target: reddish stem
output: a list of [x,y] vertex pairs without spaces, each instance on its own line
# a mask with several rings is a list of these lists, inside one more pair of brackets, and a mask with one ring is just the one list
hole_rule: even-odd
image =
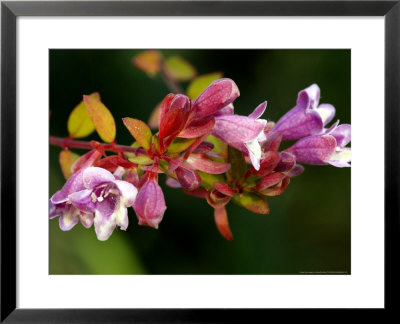
[[[82,149],[86,149],[90,150],[93,149],[91,142],[87,141],[81,141],[75,140],[68,138],[62,138],[58,137],[50,136],[49,141],[51,145],[63,147]],[[118,145],[114,143],[109,144],[101,143],[101,147],[106,151],[132,153],[146,153],[142,148],[135,148],[130,146]]]

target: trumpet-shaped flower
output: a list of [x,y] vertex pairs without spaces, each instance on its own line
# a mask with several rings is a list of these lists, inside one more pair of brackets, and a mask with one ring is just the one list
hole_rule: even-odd
[[312,135],[319,134],[323,131],[323,127],[331,121],[335,114],[335,108],[329,104],[323,104],[319,105],[320,91],[318,85],[314,84],[309,87],[299,92],[297,100],[296,106],[288,112],[276,123],[275,127],[271,130],[271,134],[276,133],[282,134],[282,140],[293,140]]
[[296,142],[293,146],[285,151],[296,155],[296,162],[314,165],[323,165],[330,164],[337,167],[350,167],[351,155],[351,149],[345,146],[351,141],[351,126],[347,124],[345,124],[332,128],[327,132],[319,135],[315,135],[303,138]]
[[59,225],[62,231],[67,231],[71,229],[80,221],[84,227],[89,228],[93,225],[93,213],[88,213],[81,211],[73,206],[70,202],[66,202],[57,204],[54,204],[50,199],[49,213],[50,219],[54,218],[59,216]]
[[68,198],[72,205],[81,211],[89,213],[95,213],[94,225],[97,236],[99,240],[107,240],[117,225],[124,231],[128,226],[128,220],[127,207],[133,206],[137,193],[137,189],[131,183],[121,180],[108,171],[104,169],[96,167],[89,167],[82,172],[82,177],[84,188],[85,189],[69,194]]
[[336,140],[336,145],[334,154],[330,158],[328,163],[334,166],[339,167],[350,167],[351,155],[351,148],[345,146],[351,141],[351,124],[341,124],[330,133]]
[[72,205],[69,199],[70,194],[80,190],[84,189],[83,180],[83,173],[84,169],[81,169],[70,177],[61,190],[57,191],[50,199],[49,209],[49,213],[50,219],[54,218],[59,216],[59,223],[60,227],[63,231],[67,231],[73,228],[80,220],[82,224],[87,228],[91,227],[93,223],[93,213],[89,212],[85,212],[78,209]]
[[236,115],[223,115],[215,117],[216,122],[212,132],[212,134],[237,149],[248,154],[255,170],[259,170],[262,151],[260,143],[264,142],[266,140],[266,136],[264,133],[264,128],[267,122],[268,121],[259,118],[265,111],[267,103],[263,102],[248,117]]

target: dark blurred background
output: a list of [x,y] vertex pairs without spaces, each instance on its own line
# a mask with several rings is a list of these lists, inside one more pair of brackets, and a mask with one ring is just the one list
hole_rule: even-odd
[[[350,168],[341,169],[330,166],[306,166],[305,173],[292,180],[283,196],[269,197],[268,201],[271,211],[269,215],[258,215],[230,203],[227,208],[234,238],[232,242],[225,241],[216,229],[213,218],[213,210],[205,201],[185,195],[179,190],[164,186],[164,176],[160,177],[168,208],[158,230],[138,225],[133,209],[129,208],[130,223],[127,232],[116,229],[108,241],[98,242],[93,228],[87,230],[79,223],[69,232],[60,231],[57,218],[49,221],[50,274],[293,274],[324,271],[351,273],[350,258]],[[200,74],[220,71],[237,83],[242,95],[234,102],[236,114],[247,115],[263,100],[268,100],[268,106],[263,118],[274,121],[295,105],[298,92],[316,82],[321,88],[321,103],[332,103],[337,111],[336,117],[343,123],[350,123],[350,72],[351,50],[162,50],[163,56],[179,55],[194,65]],[[50,135],[67,137],[67,120],[70,112],[82,99],[82,95],[98,91],[104,104],[110,109],[117,123],[117,143],[130,144],[134,141],[120,120],[128,116],[147,121],[153,108],[170,91],[159,76],[151,78],[131,65],[131,59],[139,50],[50,50]],[[50,146],[50,196],[65,183],[58,162],[59,147]],[[99,140],[95,133],[88,138]]]

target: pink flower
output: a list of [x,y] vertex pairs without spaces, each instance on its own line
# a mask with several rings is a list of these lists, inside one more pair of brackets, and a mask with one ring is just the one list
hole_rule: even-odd
[[117,225],[123,230],[126,230],[128,226],[128,218],[127,207],[132,206],[136,198],[137,190],[135,186],[128,182],[122,180],[108,171],[104,169],[96,167],[89,167],[83,171],[82,177],[84,186],[83,190],[78,191],[69,194],[68,198],[74,207],[84,212],[95,214],[94,225],[98,239],[103,241],[108,239]]
[[296,106],[289,111],[282,117],[280,119],[272,130],[270,134],[280,133],[283,140],[295,140],[304,137],[321,133],[323,131],[323,127],[331,121],[335,114],[335,108],[329,104],[323,104],[319,105],[320,91],[318,85],[314,84],[309,87],[299,92],[296,104]]
[[146,181],[142,186],[138,194],[135,202],[133,206],[139,221],[139,225],[147,225],[157,229],[159,224],[161,221],[167,207],[166,206],[164,196],[161,188],[158,184],[156,174],[150,172]]
[[351,126],[348,124],[344,124],[336,127],[336,124],[324,133],[303,138],[298,141],[291,147],[286,150],[286,151],[296,156],[296,162],[314,165],[323,165],[330,164],[337,167],[350,167],[351,155],[351,148],[345,147],[351,140]]
[[251,161],[253,166],[256,170],[259,170],[262,152],[260,143],[264,142],[266,140],[266,136],[264,133],[264,128],[267,122],[265,119],[259,119],[266,109],[267,102],[262,102],[248,117],[236,115],[223,115],[215,117],[216,122],[212,132],[213,135],[219,138],[231,146],[249,155]]

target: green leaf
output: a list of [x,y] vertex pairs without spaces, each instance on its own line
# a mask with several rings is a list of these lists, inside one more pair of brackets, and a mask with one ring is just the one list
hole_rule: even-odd
[[137,156],[128,158],[129,161],[136,164],[145,165],[149,165],[153,163],[154,161],[147,156],[145,155],[139,155]]
[[269,213],[269,209],[268,205],[266,201],[263,197],[256,193],[254,193],[246,192],[239,195],[235,195],[232,200],[237,204],[255,213],[260,214],[267,214]]
[[189,85],[187,89],[187,95],[193,100],[195,100],[211,83],[215,80],[222,78],[223,74],[222,72],[216,72],[212,73],[199,76],[192,81]]
[[210,135],[204,140],[206,141],[213,144],[214,145],[214,149],[213,147],[212,152],[214,152],[220,154],[224,149],[226,145],[227,144],[223,142],[218,138],[212,135]]
[[175,138],[171,144],[169,146],[167,150],[167,153],[171,154],[175,153],[179,153],[185,150],[196,140],[195,138],[191,139],[181,138]]
[[245,160],[242,152],[230,146],[228,148],[228,161],[231,165],[231,169],[227,172],[228,174],[228,178],[231,180],[237,180],[242,179],[247,169]]
[[188,62],[181,57],[179,56],[170,56],[165,62],[165,68],[167,73],[169,77],[176,81],[186,81],[190,80],[196,76],[197,72],[195,68]]
[[160,52],[159,52],[155,50],[147,50],[149,51],[144,51],[133,57],[132,62],[134,66],[147,73],[151,76],[152,76],[158,73],[160,69],[161,63],[161,57]]
[[[95,127],[91,119],[88,111],[84,102],[85,101],[81,101],[71,112],[68,119],[67,126],[70,137],[75,138],[80,138],[85,137],[91,134],[95,129]],[[96,98],[100,101],[100,97],[99,93],[94,93],[88,96]]]
[[246,188],[243,189],[250,191],[254,189],[253,188],[257,185],[257,182],[261,179],[252,173],[246,180],[244,184],[242,185]]
[[116,135],[116,131],[115,122],[113,117],[111,113],[108,109],[100,100],[101,99],[91,96],[87,96],[83,95],[84,101],[88,112],[97,132],[102,140],[109,143],[114,141]]
[[131,134],[142,147],[147,150],[149,149],[151,144],[152,138],[152,134],[150,129],[147,125],[147,124],[139,120],[131,118],[122,118],[123,122]]
[[158,135],[159,134],[154,134],[152,138],[152,143],[154,144],[156,151],[159,151],[160,149],[160,141]]
[[71,168],[74,162],[80,157],[79,155],[74,153],[67,149],[60,151],[59,160],[60,166],[65,179],[68,179],[72,174]]
[[141,147],[140,143],[136,141],[132,143],[131,146],[131,147],[136,148],[137,148]]
[[207,189],[210,190],[214,187],[214,183],[218,182],[220,183],[224,183],[225,181],[225,179],[223,175],[221,174],[210,174],[197,170],[196,172],[198,173],[201,178],[202,182],[201,183],[202,186]]
[[169,176],[171,176],[175,178],[176,178],[176,174],[175,176],[173,172],[168,172],[168,170],[169,164],[164,160],[160,160],[159,163],[159,167],[162,171]]

